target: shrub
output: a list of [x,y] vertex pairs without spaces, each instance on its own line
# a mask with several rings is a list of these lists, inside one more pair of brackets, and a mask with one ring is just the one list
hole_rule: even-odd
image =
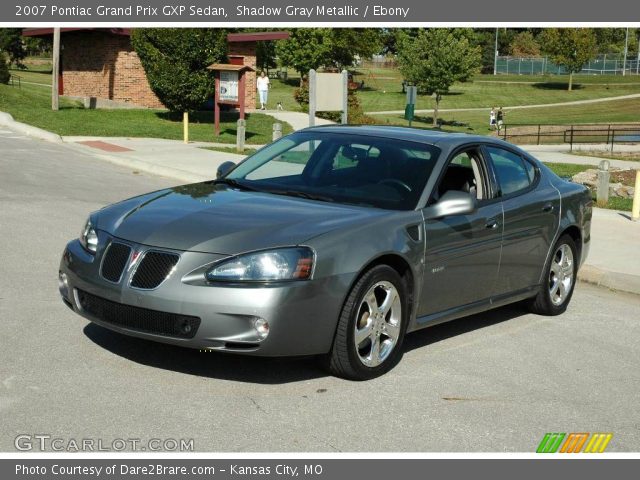
[[[375,119],[369,116],[364,113],[357,94],[357,89],[348,89],[348,124],[373,124],[377,123]],[[301,107],[303,111],[308,112],[309,96],[308,83],[304,82],[302,86],[298,88],[294,91],[294,98]],[[317,117],[327,119],[336,122],[341,122],[341,112],[316,112]]]
[[214,74],[206,68],[213,63],[220,63],[226,61],[227,31],[223,29],[169,28],[135,29],[132,34],[132,44],[140,59],[152,89],[166,108],[173,112],[195,111],[213,95],[215,90]]

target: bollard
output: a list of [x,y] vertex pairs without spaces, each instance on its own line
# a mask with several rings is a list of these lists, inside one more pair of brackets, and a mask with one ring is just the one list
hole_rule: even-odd
[[245,147],[246,125],[246,121],[243,119],[239,119],[237,122],[237,129],[236,148],[237,152],[242,153],[244,152]]
[[633,200],[632,207],[632,221],[638,221],[640,216],[640,168],[636,172],[636,176],[635,183]]
[[189,143],[189,116],[188,112],[183,112],[183,133],[184,143],[187,144]]
[[602,160],[599,164],[597,176],[597,194],[596,201],[597,205],[601,207],[605,207],[608,203],[609,191],[609,185],[610,175],[609,168],[610,162],[607,160]]
[[276,121],[273,125],[272,141],[276,141],[282,137],[282,124]]

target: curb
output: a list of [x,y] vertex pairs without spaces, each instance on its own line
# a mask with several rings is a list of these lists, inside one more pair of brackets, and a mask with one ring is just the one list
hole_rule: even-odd
[[622,273],[607,271],[591,265],[583,265],[580,269],[578,275],[578,279],[587,283],[617,291],[640,295],[640,276],[631,274]]
[[0,125],[10,129],[18,133],[34,138],[54,143],[63,143],[61,136],[51,132],[19,122],[15,121],[13,117],[9,114],[4,112],[0,112]]
[[[187,171],[169,167],[159,166],[152,163],[139,160],[134,160],[101,153],[91,152],[89,156],[109,162],[116,165],[151,174],[174,179],[188,183],[197,183],[211,179]],[[89,153],[85,149],[66,143],[70,147],[85,154]]]

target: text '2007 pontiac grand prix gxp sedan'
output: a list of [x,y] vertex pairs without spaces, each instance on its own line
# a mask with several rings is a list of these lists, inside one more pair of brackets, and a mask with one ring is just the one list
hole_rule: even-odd
[[91,214],[79,238],[68,243],[60,264],[59,285],[64,302],[90,321],[121,333],[186,347],[265,356],[321,355],[332,373],[350,379],[369,379],[388,371],[400,359],[404,334],[431,325],[522,300],[535,312],[551,316],[564,312],[572,296],[578,269],[589,251],[592,202],[587,188],[561,179],[527,153],[507,143],[492,138],[391,127],[324,126],[298,131],[267,146],[237,165],[228,162],[220,166],[217,180],[160,190],[114,204]]

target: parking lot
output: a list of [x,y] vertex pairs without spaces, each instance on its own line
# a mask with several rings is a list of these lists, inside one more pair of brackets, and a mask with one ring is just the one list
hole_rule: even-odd
[[608,451],[638,451],[640,447],[640,420],[637,413],[640,394],[640,297],[618,293],[579,283],[567,314],[554,318],[539,317],[512,306],[411,334],[405,343],[405,357],[391,373],[370,382],[356,383],[326,376],[313,359],[263,359],[197,352],[122,336],[88,323],[63,305],[57,291],[57,268],[65,243],[78,234],[88,213],[108,203],[177,183],[169,179],[140,174],[84,155],[64,145],[47,144],[0,129],[0,248],[3,260],[0,281],[0,451],[15,451],[14,438],[20,434],[53,436],[68,439],[102,439],[108,445],[115,439],[192,439],[195,451],[498,451],[533,452],[546,432],[613,432]]

